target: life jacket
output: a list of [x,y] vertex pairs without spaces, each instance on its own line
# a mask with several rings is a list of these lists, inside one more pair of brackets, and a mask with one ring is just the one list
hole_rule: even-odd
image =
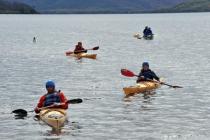
[[55,92],[50,94],[46,94],[45,97],[44,106],[43,104],[44,107],[49,106],[55,103],[60,103],[61,102],[60,95],[59,97],[60,92],[55,91]]

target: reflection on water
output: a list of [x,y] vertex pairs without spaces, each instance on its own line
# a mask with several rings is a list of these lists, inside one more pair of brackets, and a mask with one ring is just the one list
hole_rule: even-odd
[[[71,135],[72,136],[76,136],[76,133],[79,133],[80,129],[82,129],[82,128],[79,124],[78,122],[69,122],[67,121],[64,127],[63,126],[61,130],[50,129],[52,130],[46,130],[45,132],[41,132],[41,135],[45,137],[45,139],[50,140],[60,140],[64,135],[64,137],[67,136]],[[46,125],[42,123],[40,123],[43,125]]]
[[124,99],[125,102],[130,103],[126,105],[129,105],[127,106],[132,105],[132,102],[137,102],[135,101],[140,100],[140,104],[141,102],[142,104],[139,109],[139,111],[149,111],[154,110],[156,109],[149,105],[152,105],[152,103],[155,99],[154,96],[155,98],[156,92],[154,91],[148,91],[146,92],[137,94],[128,96],[125,96]]

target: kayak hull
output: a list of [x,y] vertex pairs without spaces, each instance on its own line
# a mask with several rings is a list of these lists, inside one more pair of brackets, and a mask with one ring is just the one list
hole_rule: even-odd
[[154,39],[154,35],[150,35],[142,37],[146,40],[153,40]]
[[127,87],[123,88],[123,90],[126,96],[129,95],[140,93],[146,92],[149,91],[156,89],[160,87],[160,84],[156,82],[147,81],[143,81],[143,82],[138,83],[134,86]]
[[87,58],[92,59],[96,59],[97,55],[98,54],[91,54],[83,53],[79,53],[81,54],[76,54],[77,56],[75,57],[82,58]]
[[83,58],[96,59],[97,55],[98,54],[92,54],[84,53],[80,53],[76,54],[72,52],[66,52],[66,56],[70,56],[75,57],[79,59]]
[[41,112],[39,114],[41,120],[45,123],[51,127],[55,130],[59,130],[63,127],[65,122],[66,122],[67,118],[67,114],[65,109],[51,108],[49,109],[45,109],[41,110]]

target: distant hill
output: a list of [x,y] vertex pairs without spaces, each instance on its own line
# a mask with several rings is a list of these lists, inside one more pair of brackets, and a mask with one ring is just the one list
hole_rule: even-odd
[[43,13],[142,13],[149,12],[147,13],[154,12],[205,12],[210,11],[210,0],[0,0],[0,13],[36,13],[35,8],[38,12]]
[[7,0],[10,1],[16,1],[25,3],[31,6],[41,13],[132,13],[148,11],[155,10],[162,8],[168,8],[176,5],[182,2],[187,1],[185,0]]
[[189,1],[184,2],[173,7],[169,9],[156,10],[158,11],[155,12],[210,12],[210,0],[187,0]]
[[2,0],[0,0],[0,14],[33,14],[37,13],[36,10],[35,11],[32,7],[22,3],[16,2],[10,2]]

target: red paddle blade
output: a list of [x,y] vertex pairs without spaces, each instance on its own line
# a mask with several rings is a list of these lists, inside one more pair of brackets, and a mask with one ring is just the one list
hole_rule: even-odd
[[133,72],[126,69],[121,69],[121,74],[128,77],[134,77],[135,75]]
[[66,56],[68,56],[74,53],[70,51],[68,51],[67,53],[66,51]]
[[93,50],[98,50],[99,48],[99,46],[97,46],[92,49]]

